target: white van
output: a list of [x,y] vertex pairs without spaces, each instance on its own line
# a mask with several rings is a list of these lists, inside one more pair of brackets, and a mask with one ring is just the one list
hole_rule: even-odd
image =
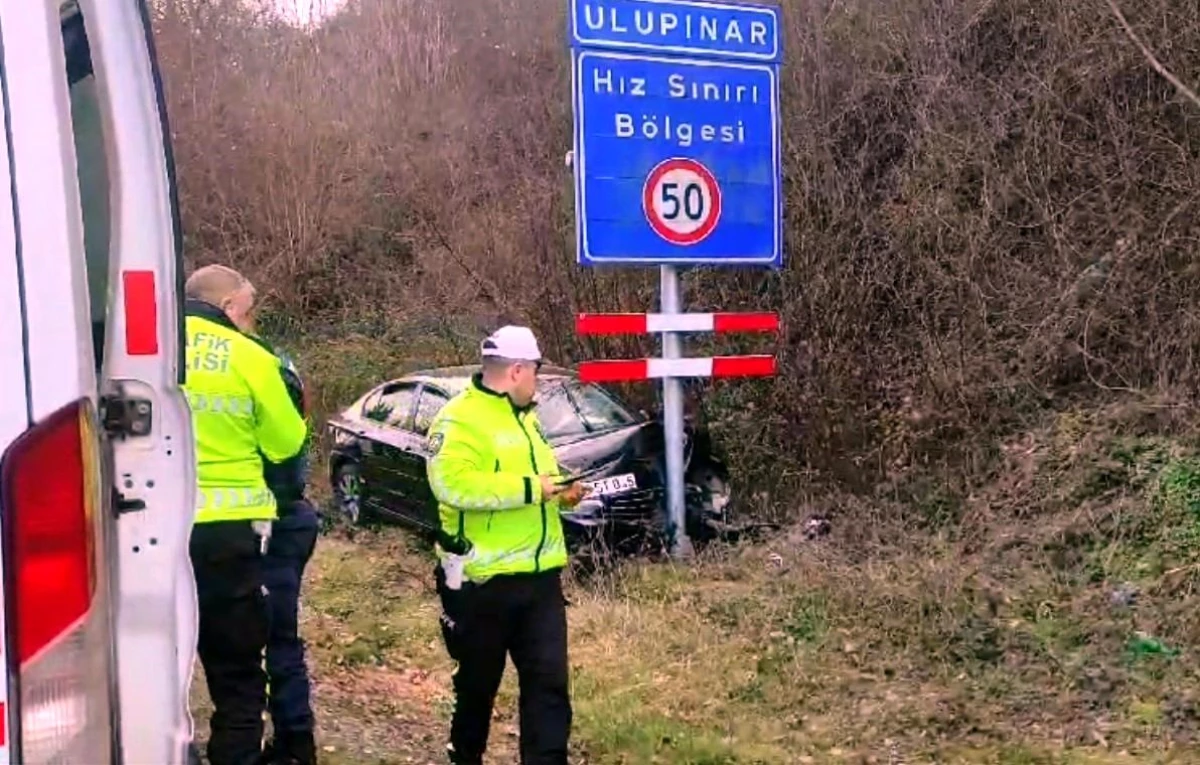
[[180,237],[169,137],[145,0],[0,0],[0,455],[0,655],[7,673],[0,681],[0,763],[174,764],[186,762],[192,730],[188,701],[197,625],[195,591],[187,551],[194,497],[194,456],[188,409],[180,388],[182,342]]

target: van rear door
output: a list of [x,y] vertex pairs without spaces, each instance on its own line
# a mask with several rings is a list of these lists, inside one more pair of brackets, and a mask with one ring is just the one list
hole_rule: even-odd
[[0,554],[3,558],[0,593],[5,630],[3,646],[5,704],[2,733],[4,760],[23,763],[80,762],[111,763],[117,760],[116,662],[112,629],[113,583],[110,548],[115,530],[110,510],[108,452],[100,419],[74,140],[72,98],[60,13],[55,4],[0,0],[0,92],[4,109],[0,207],[0,361],[6,367],[0,417]]
[[181,388],[183,347],[181,243],[169,130],[145,1],[79,0],[95,73],[96,103],[103,129],[103,160],[107,164],[108,214],[107,246],[89,249],[89,267],[107,275],[100,388],[106,423],[111,436],[117,493],[117,629],[123,760],[129,763],[184,763],[193,732],[188,702],[198,626],[195,586],[188,553],[195,494],[195,465],[190,413]]
[[[10,155],[9,131],[5,128],[0,134],[0,369],[4,370],[0,375],[0,455],[6,455],[10,445],[30,427],[32,418],[28,396],[28,365],[24,345],[25,323],[17,246],[15,213],[9,161]],[[9,683],[0,681],[0,765],[9,765],[12,761],[11,735],[13,710],[9,702]],[[6,668],[5,676],[12,674],[8,660],[9,647],[6,612],[10,600],[8,578],[0,578],[0,665]],[[0,125],[7,125],[7,98],[0,98]],[[4,507],[0,503],[0,540],[6,525]],[[0,544],[0,573],[7,569],[2,543]],[[0,58],[0,95],[5,76]],[[0,469],[5,461],[0,456]]]
[[181,350],[179,247],[170,155],[145,5],[137,0],[118,2],[0,0],[0,63],[6,160],[0,168],[0,361],[7,370],[0,384],[0,527],[3,578],[0,590],[10,684],[0,683],[0,765],[10,762],[185,763],[192,733],[188,696],[197,625],[194,584],[186,550],[193,515],[194,451],[186,403],[180,394]]

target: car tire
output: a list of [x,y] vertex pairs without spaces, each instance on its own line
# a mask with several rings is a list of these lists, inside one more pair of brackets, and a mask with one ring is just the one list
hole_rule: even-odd
[[339,521],[353,527],[364,526],[369,520],[369,516],[364,507],[360,465],[354,462],[346,461],[338,465],[334,472],[332,486],[336,516]]

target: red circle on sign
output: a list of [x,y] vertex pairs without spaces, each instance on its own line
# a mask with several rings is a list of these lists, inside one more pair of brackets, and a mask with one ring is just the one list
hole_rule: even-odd
[[693,245],[707,238],[717,226],[721,212],[721,192],[714,174],[698,161],[688,158],[671,158],[661,162],[650,171],[643,187],[643,211],[652,229],[661,237],[672,244]]

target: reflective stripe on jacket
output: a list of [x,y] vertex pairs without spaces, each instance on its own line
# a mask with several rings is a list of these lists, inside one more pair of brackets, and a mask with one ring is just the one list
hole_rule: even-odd
[[307,432],[306,424],[292,403],[281,376],[279,359],[237,330],[221,311],[207,304],[190,304],[185,321],[186,343],[186,380],[184,387],[192,413],[198,468],[198,487],[195,523],[229,520],[267,520],[276,518],[276,503],[264,480],[262,456],[277,462],[288,459],[304,448]]
[[518,410],[508,397],[484,388],[477,374],[470,386],[444,406],[430,426],[428,472],[431,489],[438,500],[441,526],[449,535],[463,534],[473,546],[463,571],[467,579],[479,583],[497,575],[546,571],[566,566],[567,554],[557,500],[543,500],[539,475],[561,475],[552,449],[545,439],[533,409]]

